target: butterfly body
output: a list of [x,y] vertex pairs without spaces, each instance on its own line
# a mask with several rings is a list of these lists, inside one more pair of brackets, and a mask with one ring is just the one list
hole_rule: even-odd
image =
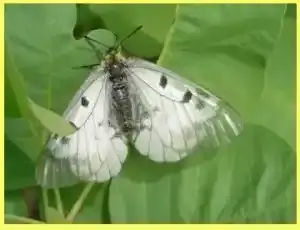
[[111,109],[115,111],[110,111],[115,113],[117,121],[117,126],[120,127],[120,132],[122,132],[127,138],[131,136],[132,132],[134,129],[133,118],[132,103],[130,97],[130,88],[126,73],[124,70],[127,66],[115,55],[110,55],[108,60],[105,63],[104,72],[108,72],[108,78],[111,83],[111,91],[110,95],[112,105]]

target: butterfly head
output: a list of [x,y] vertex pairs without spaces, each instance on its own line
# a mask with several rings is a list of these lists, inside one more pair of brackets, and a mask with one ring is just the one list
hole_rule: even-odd
[[116,56],[117,55],[119,51],[119,47],[113,46],[114,47],[109,47],[106,53],[107,56]]
[[112,65],[121,61],[122,58],[121,57],[120,48],[118,47],[110,47],[106,53],[105,58],[104,58],[106,63],[109,65]]
[[117,48],[110,48],[112,49],[108,50],[107,54],[105,57],[105,68],[110,74],[110,80],[115,83],[120,83],[124,81],[126,77],[126,76],[124,73],[124,68],[125,66],[122,60],[123,60],[121,53],[119,52]]

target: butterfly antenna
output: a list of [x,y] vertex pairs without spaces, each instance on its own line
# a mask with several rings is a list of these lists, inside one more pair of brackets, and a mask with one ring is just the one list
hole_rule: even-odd
[[86,40],[94,42],[102,45],[108,48],[112,48],[110,46],[106,45],[106,44],[96,40],[87,36],[84,36],[84,37]]
[[116,44],[116,47],[120,46],[123,42],[129,38],[137,32],[144,26],[141,25],[139,26],[128,35],[119,42],[117,46]]
[[93,50],[95,51],[97,59],[100,61],[101,61],[104,55],[93,43],[93,42],[99,44],[100,44],[104,46],[109,48],[109,46],[107,46],[107,45],[103,43],[93,39],[87,36],[84,36],[84,37],[86,41]]

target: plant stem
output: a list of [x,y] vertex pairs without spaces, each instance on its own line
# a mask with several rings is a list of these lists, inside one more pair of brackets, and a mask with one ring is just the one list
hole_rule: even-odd
[[81,194],[69,213],[66,218],[69,222],[70,221],[74,222],[73,221],[76,216],[81,208],[83,203],[91,189],[94,184],[94,182],[90,182],[88,183],[87,183]]
[[54,191],[55,198],[56,204],[57,209],[60,214],[64,217],[64,210],[63,205],[60,194],[59,189],[55,188]]
[[5,220],[15,221],[29,224],[45,224],[45,222],[40,221],[24,217],[14,215],[10,214],[5,214]]
[[47,208],[49,205],[48,200],[47,189],[43,188],[42,189],[42,194],[43,204],[44,210],[44,214],[46,218],[47,221],[48,218]]

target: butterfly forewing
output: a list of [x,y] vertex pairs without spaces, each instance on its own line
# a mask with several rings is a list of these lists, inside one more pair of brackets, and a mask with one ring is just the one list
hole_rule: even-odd
[[108,120],[110,103],[108,95],[110,90],[110,85],[107,77],[102,68],[99,68],[91,72],[83,87],[78,90],[64,114],[64,117],[78,130],[71,135],[64,137],[59,137],[53,134],[48,143],[46,149],[47,153],[42,156],[37,169],[37,177],[38,183],[45,187],[59,187],[71,185],[80,181],[94,181],[98,182],[105,181],[118,174],[125,159],[127,154],[127,147],[122,138],[115,135],[116,131],[114,127],[109,126]]

